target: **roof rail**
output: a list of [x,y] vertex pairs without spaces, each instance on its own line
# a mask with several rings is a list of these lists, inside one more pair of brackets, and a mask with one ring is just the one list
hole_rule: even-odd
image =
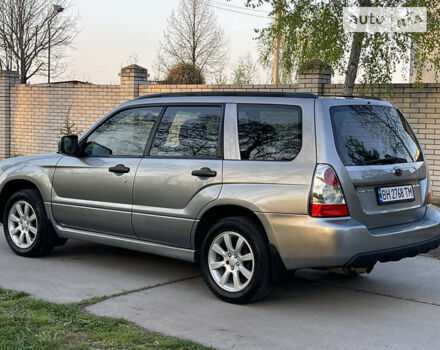
[[303,92],[275,92],[239,91],[212,91],[206,92],[186,92],[164,93],[154,94],[141,96],[135,99],[136,100],[156,98],[171,97],[181,97],[204,96],[216,96],[239,97],[241,96],[246,97],[274,97],[297,98],[318,98],[315,94]]
[[323,98],[332,98],[336,97],[351,98],[368,99],[383,101],[383,99],[379,97],[373,96],[367,96],[349,95],[333,95],[335,96],[330,95],[328,96],[320,96]]

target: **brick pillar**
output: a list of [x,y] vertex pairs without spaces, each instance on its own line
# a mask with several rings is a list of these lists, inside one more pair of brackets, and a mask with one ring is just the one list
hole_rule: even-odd
[[11,90],[14,85],[18,82],[19,76],[17,72],[11,71],[0,71],[0,160],[11,156],[11,99],[12,95]]
[[322,70],[319,68],[315,69],[305,70],[299,73],[298,78],[298,83],[302,91],[309,92],[313,93],[317,95],[323,95],[323,84],[331,84],[331,72],[328,70]]
[[123,101],[131,100],[139,96],[139,85],[144,85],[148,83],[148,76],[149,78],[148,70],[144,68],[137,65],[130,65],[122,69],[120,74],[121,88],[121,97]]

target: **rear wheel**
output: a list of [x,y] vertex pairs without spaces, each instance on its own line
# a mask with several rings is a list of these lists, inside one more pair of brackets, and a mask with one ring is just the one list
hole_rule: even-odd
[[213,293],[222,300],[233,303],[243,303],[255,301],[264,297],[268,292],[271,283],[270,272],[270,255],[268,245],[261,229],[251,219],[244,217],[234,217],[223,219],[216,223],[209,231],[202,244],[200,264],[204,280]]
[[54,235],[46,214],[43,201],[38,191],[31,189],[25,189],[17,192],[9,199],[6,205],[3,218],[4,228],[4,232],[7,242],[10,247],[17,255],[31,257],[41,256],[49,253],[54,248]]

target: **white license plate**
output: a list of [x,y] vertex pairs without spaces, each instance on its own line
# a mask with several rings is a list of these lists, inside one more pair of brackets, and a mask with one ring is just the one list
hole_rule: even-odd
[[378,200],[379,204],[389,204],[399,202],[404,202],[413,201],[415,197],[414,196],[414,191],[412,185],[402,185],[404,186],[384,187],[377,188]]

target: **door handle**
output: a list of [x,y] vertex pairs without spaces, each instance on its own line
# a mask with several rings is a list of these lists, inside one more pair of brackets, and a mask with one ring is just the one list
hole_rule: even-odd
[[191,174],[194,176],[201,177],[215,177],[217,174],[217,172],[212,170],[211,169],[207,167],[204,167],[198,170],[193,170]]
[[118,165],[109,168],[109,172],[118,173],[128,173],[130,170],[130,168],[122,164],[118,164]]

